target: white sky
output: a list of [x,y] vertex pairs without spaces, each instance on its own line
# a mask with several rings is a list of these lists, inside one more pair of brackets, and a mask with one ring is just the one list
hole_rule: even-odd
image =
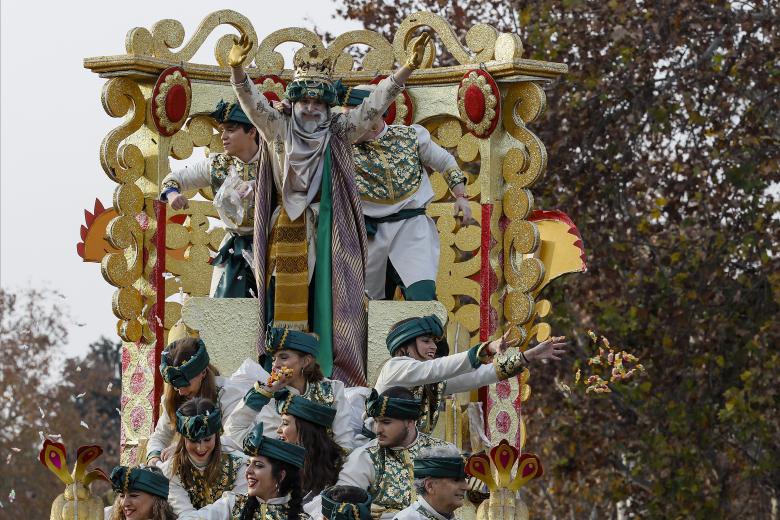
[[[11,289],[30,286],[56,289],[65,296],[73,317],[67,355],[84,354],[88,344],[103,334],[115,339],[116,320],[110,308],[113,289],[102,277],[97,263],[84,263],[76,252],[80,227],[84,222],[84,209],[92,209],[96,197],[109,207],[115,185],[104,173],[99,162],[99,146],[106,133],[121,121],[108,116],[101,107],[100,92],[105,81],[82,66],[84,57],[124,54],[124,36],[131,27],[150,27],[158,20],[169,18],[180,20],[185,29],[185,44],[205,15],[218,9],[233,9],[250,18],[260,38],[282,27],[316,27],[338,34],[361,27],[357,23],[331,19],[336,6],[327,0],[241,1],[188,1],[130,0],[123,2],[12,0],[0,2],[1,25],[0,88],[0,286]],[[218,37],[231,31],[231,27],[217,28],[192,61],[214,64],[213,47]],[[289,65],[295,46],[288,44],[280,48]]]

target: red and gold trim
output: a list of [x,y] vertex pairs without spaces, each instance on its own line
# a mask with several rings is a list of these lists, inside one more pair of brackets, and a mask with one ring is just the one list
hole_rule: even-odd
[[287,85],[282,79],[275,75],[265,75],[252,80],[257,85],[258,89],[266,98],[269,102],[282,101],[284,98]]
[[464,76],[460,84],[457,101],[460,117],[470,132],[478,138],[488,138],[496,127],[500,117],[500,93],[497,85],[491,75],[483,70],[475,69],[467,72]]
[[182,128],[188,117],[191,105],[192,94],[190,81],[185,71],[179,67],[170,67],[161,73],[155,85],[152,95],[152,104],[151,111],[152,119],[157,130],[162,136],[170,137]]

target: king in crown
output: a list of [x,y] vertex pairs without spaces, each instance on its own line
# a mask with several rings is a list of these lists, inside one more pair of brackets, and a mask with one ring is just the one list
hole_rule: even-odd
[[296,68],[293,81],[288,84],[285,97],[292,103],[306,98],[319,99],[331,108],[338,102],[338,92],[331,79],[331,75],[333,64],[330,58],[319,58],[320,51],[313,47],[308,51],[309,60],[296,60]]
[[[253,45],[246,35],[236,39],[228,57],[232,83],[243,112],[258,130],[263,143],[257,180],[254,213],[254,269],[261,319],[259,349],[264,352],[266,329],[269,325],[316,333],[320,341],[318,360],[326,376],[342,380],[349,386],[366,384],[362,350],[366,331],[366,319],[363,299],[354,297],[365,293],[367,242],[359,196],[356,185],[351,145],[370,129],[403,90],[406,80],[420,64],[430,36],[424,33],[411,42],[408,61],[391,76],[382,81],[363,103],[348,113],[333,114],[330,109],[337,101],[337,92],[330,76],[333,63],[311,48],[307,58],[296,63],[295,77],[287,89],[286,96],[292,104],[292,114],[280,114],[259,91],[243,69]],[[281,195],[281,204],[273,207],[272,184]],[[333,259],[333,249],[339,250],[338,262]]]

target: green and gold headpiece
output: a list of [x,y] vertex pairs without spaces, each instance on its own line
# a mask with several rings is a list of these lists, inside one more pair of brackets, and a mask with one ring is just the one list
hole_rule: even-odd
[[243,450],[246,455],[255,457],[260,455],[277,460],[288,463],[299,468],[303,467],[305,455],[305,448],[284,441],[263,436],[263,422],[257,424],[252,432],[245,439],[243,445]]
[[387,417],[406,420],[414,419],[415,420],[419,418],[421,411],[421,401],[417,399],[406,399],[387,396],[383,394],[379,395],[375,388],[373,389],[366,403],[367,415],[370,417]]
[[358,106],[371,94],[370,90],[353,87],[349,87],[345,85],[339,80],[334,83],[334,84],[338,97],[338,105],[345,107],[354,107]]
[[296,59],[294,77],[287,87],[285,97],[293,102],[306,98],[314,98],[320,100],[329,106],[335,106],[338,102],[338,93],[331,79],[331,73],[333,65],[330,58],[320,58],[321,52],[315,45],[308,52],[308,59]]
[[166,348],[161,357],[160,372],[165,382],[170,384],[176,388],[182,388],[188,386],[194,378],[209,366],[210,359],[203,341],[198,338],[198,348],[193,356],[178,367],[170,365],[171,362],[169,357],[171,348],[173,343]]
[[286,388],[275,393],[274,398],[276,402],[277,410],[279,414],[289,414],[302,419],[309,421],[327,428],[331,428],[336,414],[336,409],[325,405],[320,404],[300,396],[292,393]]
[[463,457],[433,457],[427,458],[419,457],[414,459],[414,474],[415,478],[431,477],[438,478],[466,478],[465,467],[465,463]]
[[449,350],[444,333],[444,328],[442,323],[436,315],[430,315],[413,319],[405,322],[395,327],[388,335],[386,339],[386,345],[391,355],[403,345],[416,338],[422,336],[429,336],[433,337],[437,345],[436,357],[446,356]]
[[331,498],[331,491],[337,486],[333,486],[322,491],[321,495],[322,501],[321,510],[322,514],[330,520],[371,520],[371,508],[372,496],[366,492],[367,499],[361,503],[345,502],[340,502]]
[[299,331],[285,328],[271,327],[266,335],[267,341],[266,350],[272,354],[279,350],[286,349],[292,349],[306,354],[310,354],[316,357],[319,351],[319,341],[315,336]]
[[176,431],[186,438],[192,441],[199,441],[212,435],[219,435],[222,431],[222,417],[220,408],[216,407],[211,412],[207,411],[204,415],[187,416],[182,414],[180,409],[176,411]]
[[253,125],[246,115],[238,102],[227,102],[224,100],[220,100],[216,106],[215,110],[209,114],[219,123],[232,122],[241,123]]
[[167,499],[169,491],[169,481],[162,473],[156,473],[145,467],[137,467],[117,466],[113,468],[110,477],[112,488],[118,493],[127,493],[131,491],[141,491]]

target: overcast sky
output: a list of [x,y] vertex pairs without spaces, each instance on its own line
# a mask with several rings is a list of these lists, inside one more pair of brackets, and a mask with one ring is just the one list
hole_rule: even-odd
[[[0,58],[0,285],[9,289],[30,286],[55,289],[63,294],[73,316],[67,353],[71,355],[86,353],[87,345],[103,334],[115,339],[116,320],[110,308],[114,289],[101,277],[99,264],[83,262],[76,252],[80,227],[84,222],[84,209],[92,209],[96,196],[109,207],[115,185],[104,173],[99,162],[99,146],[106,133],[120,122],[106,115],[101,105],[100,92],[105,81],[82,66],[84,57],[124,54],[125,32],[134,27],[149,27],[160,19],[177,18],[185,27],[185,43],[208,12],[225,8],[235,9],[250,19],[260,38],[282,27],[317,27],[337,34],[360,27],[358,23],[331,19],[336,5],[329,0],[241,1],[188,1],[130,0],[125,2],[13,0],[0,3],[2,52]],[[216,30],[192,61],[214,64],[213,47],[219,36],[232,31],[228,26]],[[289,65],[295,45],[280,47]]]

